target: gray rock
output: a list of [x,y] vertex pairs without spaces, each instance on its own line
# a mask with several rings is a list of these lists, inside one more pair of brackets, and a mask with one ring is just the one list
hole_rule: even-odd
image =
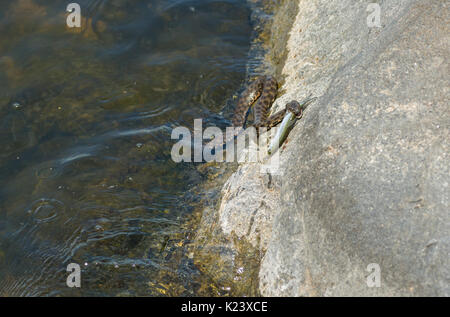
[[[280,72],[284,77],[283,94],[276,102],[274,112],[292,99],[301,100],[311,94],[320,98],[305,111],[303,118],[291,132],[280,154],[282,178],[261,174],[258,164],[241,164],[222,189],[222,200],[216,209],[205,211],[196,248],[208,255],[214,254],[217,280],[231,281],[235,269],[246,264],[245,249],[238,241],[247,241],[252,250],[247,253],[263,255],[257,274],[248,271],[247,281],[258,275],[260,294],[267,296],[450,296],[449,145],[450,112],[449,105],[449,14],[447,2],[441,0],[419,1],[409,0],[377,1],[381,8],[381,28],[368,28],[367,23],[367,2],[350,0],[332,1],[312,0],[298,2],[298,11],[287,42],[286,62]],[[370,267],[372,263],[380,268],[381,287],[369,287],[368,281],[374,274]],[[210,251],[218,245],[218,240],[227,252]],[[279,37],[273,37],[274,48]]]
[[[289,97],[303,95],[298,86],[322,96],[306,111],[303,122],[291,132],[291,141],[283,155],[286,176],[281,187],[281,211],[276,215],[268,250],[263,259],[260,272],[260,290],[263,295],[274,296],[326,295],[331,296],[411,295],[446,296],[450,294],[449,250],[450,234],[449,209],[449,137],[450,117],[448,97],[449,70],[446,58],[449,54],[448,6],[443,1],[380,1],[383,27],[375,30],[365,27],[366,3],[350,1],[311,1],[301,6],[288,46],[291,50],[283,72],[287,74],[286,87]],[[367,265],[377,263],[381,270],[381,286],[370,288],[367,284]],[[303,36],[295,36],[295,31],[301,28]]]

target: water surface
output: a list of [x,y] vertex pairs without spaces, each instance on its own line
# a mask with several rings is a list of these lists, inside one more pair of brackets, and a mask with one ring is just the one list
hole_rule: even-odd
[[[203,179],[194,165],[173,163],[170,158],[171,130],[177,126],[192,127],[194,118],[221,119],[217,115],[244,80],[251,35],[250,11],[245,0],[79,0],[83,16],[81,29],[67,29],[66,22],[65,1],[49,0],[0,1],[0,296],[140,295],[159,296],[215,295],[207,278],[198,271],[184,249],[191,233],[184,222],[193,211],[184,194]],[[72,290],[66,286],[66,266],[72,262],[82,265],[82,288]]]

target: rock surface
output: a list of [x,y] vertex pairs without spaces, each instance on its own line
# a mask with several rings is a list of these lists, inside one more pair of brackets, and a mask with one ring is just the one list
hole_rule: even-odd
[[[302,121],[297,122],[280,154],[282,178],[261,173],[257,164],[242,164],[224,186],[220,205],[208,219],[213,220],[226,244],[230,271],[234,271],[233,260],[239,252],[233,241],[246,241],[263,256],[259,269],[259,292],[265,296],[450,296],[449,145],[450,129],[449,86],[449,5],[442,0],[419,1],[410,0],[380,1],[381,27],[367,27],[367,2],[350,0],[334,1],[316,0],[300,1],[287,44],[287,57],[281,72],[286,78],[282,88],[285,92],[276,102],[278,108],[293,99],[300,100],[310,94],[320,98],[305,111]],[[380,287],[369,287],[367,281],[375,273],[367,267],[374,263],[380,270]]]

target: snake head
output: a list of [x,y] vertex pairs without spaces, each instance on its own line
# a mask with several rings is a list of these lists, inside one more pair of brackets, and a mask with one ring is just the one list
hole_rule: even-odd
[[308,97],[300,103],[294,100],[286,104],[286,110],[290,111],[298,118],[302,116],[302,113],[305,108],[310,104],[318,98],[316,97],[312,97],[314,98]]
[[300,117],[302,114],[303,107],[296,101],[292,101],[286,104],[286,110],[292,112],[296,117]]

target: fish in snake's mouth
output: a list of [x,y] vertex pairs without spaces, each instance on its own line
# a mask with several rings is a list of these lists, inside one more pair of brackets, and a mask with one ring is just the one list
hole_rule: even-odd
[[253,81],[241,94],[236,105],[232,121],[233,126],[235,129],[235,133],[226,137],[225,140],[219,139],[214,139],[204,146],[209,150],[215,153],[220,150],[223,150],[226,144],[232,139],[236,138],[244,129],[247,124],[249,110],[253,108],[254,119],[250,126],[257,128],[264,127],[268,130],[281,122],[285,116],[287,111],[294,113],[296,117],[300,117],[303,109],[309,100],[301,105],[296,101],[292,101],[286,104],[285,109],[281,110],[268,118],[268,114],[271,107],[277,96],[278,90],[278,83],[273,77],[267,76],[260,76]]

